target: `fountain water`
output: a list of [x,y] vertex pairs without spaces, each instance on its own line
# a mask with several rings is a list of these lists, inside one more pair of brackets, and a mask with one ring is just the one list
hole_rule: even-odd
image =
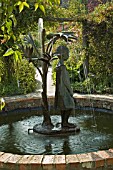
[[[93,126],[94,125],[92,121],[93,117],[91,111],[91,110],[83,110],[76,109],[76,116],[75,118],[72,114],[70,117],[70,122],[73,123],[73,121],[78,124],[81,128],[81,132],[76,134],[72,133],[57,135],[43,135],[36,133],[32,133],[32,131],[29,135],[27,132],[28,128],[32,128],[37,122],[41,123],[43,122],[43,118],[41,114],[41,110],[38,108],[33,108],[29,109],[25,109],[17,110],[10,112],[9,113],[8,117],[6,116],[1,116],[0,119],[0,132],[1,136],[0,143],[0,151],[13,153],[14,154],[33,154],[31,155],[39,154],[37,155],[43,154],[45,155],[50,154],[48,155],[54,154],[52,155],[61,154],[77,154],[90,152],[94,152],[100,150],[111,148],[113,147],[113,130],[112,126],[113,116],[104,112],[104,110],[100,112],[95,110],[96,119],[97,127]],[[61,119],[60,115],[52,115],[51,118],[54,125],[61,120]]]
[[40,57],[44,56],[43,55],[42,43],[42,39],[43,25],[43,19],[41,18],[39,18],[38,23],[38,39],[40,43]]
[[[43,121],[42,112],[40,108],[40,104],[41,99],[37,96],[32,94],[32,96],[29,95],[25,96],[5,98],[6,104],[6,112],[1,112],[0,121],[0,132],[1,136],[0,141],[0,159],[2,163],[0,164],[0,168],[10,170],[13,165],[15,170],[18,165],[27,169],[33,169],[33,165],[37,168],[40,164],[44,170],[47,165],[47,169],[51,167],[56,170],[61,168],[61,165],[66,167],[63,169],[72,170],[71,166],[79,165],[78,170],[84,170],[84,166],[92,169],[96,170],[98,164],[98,168],[103,168],[103,170],[110,169],[107,167],[111,167],[112,163],[113,157],[112,149],[105,151],[99,151],[105,149],[113,148],[113,130],[112,126],[113,118],[113,111],[97,112],[95,111],[96,118],[97,128],[94,127],[92,121],[92,114],[89,109],[87,113],[85,108],[78,111],[76,107],[76,117],[70,116],[70,122],[74,122],[78,124],[81,128],[81,133],[77,134],[69,134],[58,136],[47,136],[35,133],[28,134],[27,132],[28,128],[33,127],[35,123],[40,123]],[[113,97],[108,96],[104,96],[100,97],[95,95],[92,95],[93,102],[95,107],[105,107],[113,110]],[[76,95],[76,105],[78,102],[79,106],[88,106],[89,100],[88,101],[89,96]],[[52,115],[51,117],[53,124],[60,120],[60,115]],[[14,111],[8,111],[8,110],[16,108]],[[27,107],[27,109],[16,109],[24,107],[23,108]],[[106,164],[109,159],[110,155],[110,160],[109,164]],[[52,157],[54,161],[50,161]],[[56,159],[60,160],[60,164],[57,160]],[[57,165],[57,168],[52,167]],[[7,151],[9,153],[3,153]],[[49,162],[47,161],[49,158]],[[40,162],[37,160],[41,160]]]

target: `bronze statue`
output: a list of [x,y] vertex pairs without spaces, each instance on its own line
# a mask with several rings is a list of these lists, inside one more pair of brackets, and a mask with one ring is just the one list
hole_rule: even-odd
[[65,64],[64,66],[64,61],[68,59],[69,57],[69,51],[67,47],[65,46],[59,46],[56,51],[55,55],[57,55],[59,59],[58,66],[57,64],[56,71],[56,83],[55,100],[55,108],[59,110],[60,110],[61,114],[61,118],[62,120],[61,124],[62,128],[73,128],[77,126],[73,124],[68,122],[69,117],[72,112],[74,112],[75,108],[75,104],[73,96],[73,92],[71,87],[70,82],[69,74],[67,70]]
[[[28,132],[31,130],[34,132],[45,135],[62,135],[60,134],[66,135],[71,133],[75,133],[73,134],[80,132],[80,128],[77,126],[73,124],[68,122],[69,117],[71,114],[71,113],[75,111],[75,105],[73,97],[73,92],[71,88],[69,75],[65,65],[64,66],[64,61],[68,59],[69,57],[69,51],[67,47],[65,46],[59,46],[57,49],[57,54],[54,55],[58,56],[59,60],[56,70],[56,83],[55,102],[55,109],[56,107],[59,111],[60,110],[62,121],[61,123],[52,124],[49,108],[47,97],[47,78],[48,68],[50,64],[50,62],[56,59],[52,53],[52,48],[55,43],[58,39],[62,39],[66,41],[67,42],[73,42],[73,40],[77,40],[77,37],[70,33],[65,33],[67,32],[63,33],[53,34],[47,46],[46,50],[44,49],[43,50],[43,57],[37,59],[43,61],[43,64],[42,71],[38,68],[40,74],[42,78],[42,98],[43,116],[43,120],[42,124],[39,123],[33,126],[33,129],[29,129]],[[43,43],[43,49],[44,47],[44,45]]]
[[[56,83],[55,100],[55,109],[56,107],[57,111],[60,111],[61,115],[61,119],[62,119],[61,123],[57,123],[53,126],[52,126],[50,116],[47,113],[47,118],[50,118],[47,121],[46,118],[46,111],[45,114],[45,125],[41,124],[37,124],[33,127],[33,131],[44,135],[62,135],[60,134],[66,135],[72,133],[76,133],[80,132],[80,128],[75,124],[71,123],[68,122],[69,117],[75,110],[75,104],[73,96],[73,92],[70,83],[69,73],[68,72],[65,65],[64,66],[64,61],[68,59],[69,57],[69,51],[67,47],[65,46],[59,46],[57,49],[56,53],[54,55],[58,56],[59,60],[58,64],[56,68]],[[49,120],[50,120],[50,122],[48,121]]]

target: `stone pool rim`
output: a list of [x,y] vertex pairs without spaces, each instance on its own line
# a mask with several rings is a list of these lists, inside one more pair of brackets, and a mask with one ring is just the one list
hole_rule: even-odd
[[[72,170],[76,169],[79,170],[94,169],[98,169],[102,168],[102,170],[106,169],[105,170],[113,168],[113,148],[109,148],[111,149],[94,152],[80,154],[68,155],[21,155],[9,153],[0,152],[0,170],[36,170],[34,169],[43,170]],[[98,95],[92,94],[94,95],[84,94],[74,94],[75,102],[77,107],[92,107],[102,109],[106,109],[112,111],[113,111],[113,95]],[[5,109],[5,113],[6,112],[17,109],[30,108],[41,106],[41,96],[35,93],[31,93],[33,94],[22,95],[9,97],[4,97],[6,104]],[[53,105],[54,101],[54,96],[48,96],[48,100],[50,105]]]

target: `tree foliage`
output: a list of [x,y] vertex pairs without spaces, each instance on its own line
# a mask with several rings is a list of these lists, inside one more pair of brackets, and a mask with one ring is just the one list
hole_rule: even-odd
[[[108,2],[104,4],[102,4],[102,3],[96,7],[95,7],[94,11],[91,12],[84,15],[84,19],[88,22],[86,22],[87,25],[85,35],[87,37],[87,41],[88,45],[85,49],[83,47],[82,51],[86,51],[89,57],[89,74],[86,80],[82,82],[83,87],[82,92],[85,91],[87,91],[87,87],[90,87],[90,92],[109,93],[113,93],[113,85],[112,87],[113,81],[113,73],[112,75],[113,69],[113,41],[112,37],[113,33],[113,2]],[[77,83],[75,83],[74,88],[75,86],[75,90],[78,89]]]
[[[57,4],[59,4],[59,0],[44,0],[39,0],[36,2],[32,0],[33,1],[21,1],[11,0],[13,1],[7,0],[0,0],[0,14],[1,18],[0,23],[0,32],[1,44],[3,44],[12,38],[14,41],[16,40],[15,33],[17,30],[15,32],[16,27],[18,23],[18,17],[21,13],[22,12],[27,10],[27,9],[31,10],[33,14],[38,9],[40,9],[45,15],[45,9],[48,5],[52,7],[54,3]],[[23,19],[24,18],[21,18],[21,22]],[[39,18],[39,15],[38,16]]]
[[94,84],[95,89],[105,92],[113,92],[112,88],[113,88],[112,84],[113,82],[113,68],[113,37],[112,39],[113,31],[113,2],[107,2],[109,3],[99,5],[99,6],[95,8],[95,12],[94,10],[88,17],[89,25],[89,31],[88,29],[89,36],[89,40],[90,44],[89,48],[90,62],[90,70],[93,74],[94,75],[92,79]]
[[[20,41],[20,36],[23,32],[24,33],[28,32],[30,26],[33,25],[34,27],[34,22],[36,22],[36,20],[33,22],[28,16],[28,19],[26,14],[26,18],[22,16],[25,14],[32,13],[31,17],[32,16],[36,13],[38,13],[38,15],[37,22],[40,15],[45,15],[46,10],[47,6],[51,6],[52,8],[55,4],[59,5],[59,0],[36,0],[38,1],[30,0],[26,1],[16,0],[11,0],[13,1],[7,0],[0,0],[0,19],[1,17],[0,24],[0,44],[1,42],[0,50],[1,48],[0,55],[0,63],[2,66],[0,69],[0,81],[4,86],[4,82],[7,83],[11,83],[12,81],[16,81],[12,78],[14,77],[14,73],[17,72],[18,65],[18,61],[22,59],[22,53],[18,45]],[[26,29],[26,24],[27,22],[28,29]],[[31,24],[29,24],[29,21],[31,21]],[[25,24],[24,21],[27,21]],[[20,26],[25,25],[22,27]],[[16,82],[17,84],[17,79]],[[20,17],[20,21],[19,19]]]

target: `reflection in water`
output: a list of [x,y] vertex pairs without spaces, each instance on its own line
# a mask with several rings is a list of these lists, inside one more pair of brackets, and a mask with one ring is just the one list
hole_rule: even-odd
[[[81,128],[81,132],[78,134],[59,136],[46,136],[38,134],[32,133],[28,134],[28,129],[33,127],[33,126],[39,122],[41,123],[43,121],[43,117],[41,116],[36,116],[26,117],[25,119],[11,123],[11,121],[5,125],[1,125],[0,130],[0,151],[10,152],[14,153],[23,154],[73,154],[87,152],[95,151],[103,149],[112,148],[113,146],[113,115],[110,115],[102,113],[96,113],[95,121],[94,122],[93,116],[92,113],[86,113],[82,111],[82,114],[78,113],[75,117],[70,117],[70,122],[74,122],[78,124]],[[52,121],[54,124],[61,121],[60,116],[56,115],[57,116],[52,116]],[[94,126],[96,120],[96,126]]]
[[67,154],[71,153],[71,150],[69,146],[69,141],[65,140],[67,141],[64,141],[63,146],[63,154],[67,155]]
[[52,151],[52,147],[51,144],[47,144],[49,145],[45,145],[45,154],[49,154],[50,152],[50,155]]

